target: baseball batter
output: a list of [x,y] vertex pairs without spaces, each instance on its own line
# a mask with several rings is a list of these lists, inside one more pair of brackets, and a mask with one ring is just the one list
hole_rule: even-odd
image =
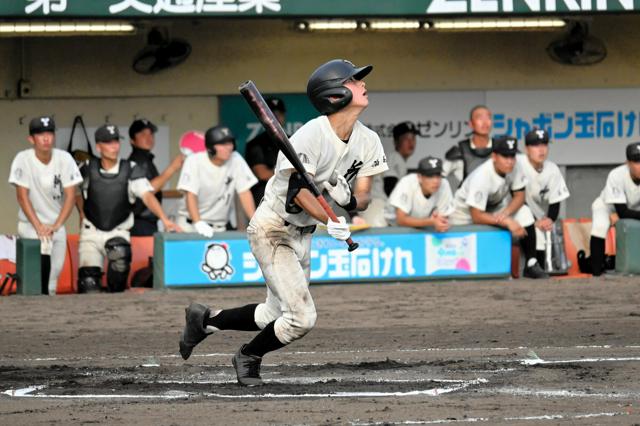
[[626,148],[626,163],[615,168],[608,175],[605,186],[598,198],[592,204],[592,228],[590,242],[592,274],[597,277],[602,274],[605,254],[605,241],[608,230],[612,223],[610,218],[613,213],[617,213],[619,219],[633,219],[640,220],[640,142],[630,143]]
[[76,187],[82,180],[79,169],[69,153],[55,148],[55,123],[51,116],[43,116],[32,119],[29,125],[29,141],[34,148],[19,152],[12,162],[9,183],[15,185],[19,207],[18,235],[22,238],[40,239],[42,256],[42,294],[56,295],[58,276],[64,264],[67,245],[65,223],[73,209]]
[[557,165],[547,159],[549,151],[549,136],[547,131],[543,129],[533,129],[525,135],[526,155],[517,154],[517,167],[521,169],[526,177],[528,182],[525,191],[525,202],[530,209],[535,219],[537,257],[540,264],[544,265],[546,231],[551,231],[560,211],[560,203],[568,198],[570,194],[560,170]]
[[105,124],[97,129],[95,133],[96,148],[101,158],[91,158],[82,166],[81,171],[84,178],[81,197],[76,197],[78,209],[82,220],[80,233],[79,246],[78,292],[82,293],[99,291],[101,286],[102,269],[105,255],[108,259],[107,278],[108,289],[113,292],[125,291],[131,260],[130,230],[134,222],[133,208],[135,199],[140,198],[153,214],[160,218],[167,231],[181,230],[167,218],[159,202],[153,194],[154,190],[149,181],[145,177],[145,170],[135,167],[135,163],[119,158],[120,146],[120,136],[118,128],[113,125]]
[[421,160],[418,165],[418,173],[413,173],[403,177],[398,181],[389,198],[389,203],[395,210],[396,224],[400,226],[421,227],[434,227],[436,231],[443,232],[449,229],[448,217],[453,211],[453,196],[448,181],[442,179],[442,159],[429,156]]
[[[213,332],[226,329],[256,331],[261,330],[253,340],[239,349],[232,360],[239,384],[249,386],[261,385],[260,367],[263,356],[302,337],[312,329],[316,320],[316,309],[309,290],[311,237],[318,223],[326,224],[329,235],[338,240],[346,240],[351,236],[348,225],[342,216],[337,222],[330,221],[317,200],[288,160],[280,152],[274,175],[268,182],[263,200],[252,219],[247,231],[252,251],[260,266],[267,285],[267,296],[265,302],[232,309],[216,310],[193,302],[186,310],[186,323],[180,342],[180,351],[184,359],[188,358],[196,345]],[[363,125],[357,118],[369,104],[364,78],[372,71],[372,66],[357,67],[347,60],[332,60],[322,65],[313,72],[308,81],[307,94],[311,102],[322,115],[308,122],[291,137],[291,142],[305,168],[318,185],[322,185],[337,204],[349,211],[365,209],[369,203],[372,176],[384,172],[387,168],[381,143],[377,134]]]
[[254,199],[250,190],[258,181],[245,161],[235,150],[235,138],[230,129],[224,126],[216,126],[207,130],[205,134],[205,141],[206,151],[194,154],[187,157],[184,163],[177,188],[185,194],[179,208],[177,222],[184,232],[196,232],[208,238],[212,238],[215,232],[222,232],[226,230],[231,210],[234,206],[235,194],[237,193],[242,207],[248,218],[252,217],[255,211]]
[[544,278],[548,277],[537,261],[536,254],[536,235],[534,227],[534,218],[529,208],[525,204],[525,188],[527,184],[526,177],[520,168],[516,166],[517,139],[505,136],[494,139],[491,158],[482,164],[467,177],[455,195],[455,212],[449,217],[452,225],[482,224],[498,226],[508,229],[515,238],[519,239],[525,255],[526,263],[523,273],[524,277],[535,278]]

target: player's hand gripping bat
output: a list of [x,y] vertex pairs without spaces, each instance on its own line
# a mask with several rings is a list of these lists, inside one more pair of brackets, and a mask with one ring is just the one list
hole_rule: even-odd
[[[255,85],[252,81],[248,81],[240,85],[239,90],[273,141],[291,163],[295,169],[303,178],[305,182],[324,210],[332,221],[337,222],[338,218],[329,205],[310,175],[306,171],[296,152],[280,124],[266,103],[263,97]],[[350,238],[346,240],[349,251],[353,251],[358,248],[358,244]]]

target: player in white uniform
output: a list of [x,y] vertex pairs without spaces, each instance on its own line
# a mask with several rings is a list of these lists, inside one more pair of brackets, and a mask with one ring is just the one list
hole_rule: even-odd
[[75,199],[75,188],[82,180],[79,170],[71,155],[64,151],[55,148],[55,124],[52,117],[44,116],[32,119],[29,125],[29,142],[33,145],[33,149],[27,149],[18,153],[12,162],[9,183],[15,185],[19,207],[18,235],[22,238],[41,239],[42,265],[42,294],[56,295],[58,276],[64,264],[66,252],[66,232],[64,224],[72,211]]
[[407,162],[410,156],[414,153],[416,145],[416,136],[419,132],[415,124],[409,121],[405,121],[400,123],[393,127],[392,131],[395,149],[387,157],[387,164],[389,168],[384,174],[377,175],[373,178],[371,200],[369,207],[358,215],[364,219],[366,223],[374,227],[384,227],[395,221],[395,212],[388,202],[388,197],[399,180],[407,175]]
[[207,130],[205,134],[205,141],[206,151],[194,154],[187,157],[184,163],[177,188],[184,192],[185,196],[180,206],[178,213],[177,224],[186,232],[196,232],[210,239],[217,232],[222,232],[226,230],[229,217],[237,193],[242,207],[248,218],[252,217],[255,211],[255,206],[252,194],[250,190],[258,181],[244,159],[235,150],[235,137],[226,126],[216,126]]
[[442,160],[430,156],[421,160],[418,165],[418,173],[412,173],[400,179],[393,190],[389,198],[389,203],[395,210],[395,221],[398,226],[420,227],[434,227],[437,232],[446,232],[449,228],[448,216],[453,212],[453,195],[448,181],[442,179]]
[[517,165],[524,173],[528,181],[525,191],[525,203],[530,209],[535,219],[537,257],[540,264],[544,265],[545,253],[545,231],[551,231],[560,211],[560,203],[568,198],[570,194],[560,170],[557,165],[547,159],[549,151],[549,136],[547,131],[535,128],[525,135],[526,155],[520,154],[516,155]]
[[[185,360],[189,357],[194,347],[209,334],[218,330],[262,330],[253,340],[239,349],[232,359],[240,385],[254,386],[262,384],[259,372],[262,358],[266,353],[280,348],[302,337],[312,329],[316,320],[316,309],[309,290],[311,237],[317,223],[326,223],[329,235],[339,240],[347,240],[351,234],[343,216],[336,222],[330,221],[327,215],[288,160],[280,152],[273,177],[268,182],[263,200],[251,221],[247,231],[252,251],[260,266],[268,288],[266,302],[216,312],[206,306],[194,303],[186,309],[186,324],[180,343],[180,352]],[[359,116],[369,103],[363,78],[372,70],[371,66],[356,68],[350,61],[332,59],[315,70],[308,81],[307,93],[312,103],[322,115],[309,121],[291,137],[291,142],[307,172],[313,176],[316,183],[323,186],[336,203],[349,211],[365,209],[369,203],[372,177],[387,170],[382,146],[378,135],[358,121]],[[337,180],[335,186],[328,183],[332,176]]]
[[168,219],[154,194],[154,189],[146,177],[144,169],[135,167],[135,163],[119,158],[120,144],[120,135],[117,126],[105,124],[97,129],[95,133],[96,148],[101,157],[88,160],[82,167],[81,172],[84,178],[81,196],[76,197],[77,206],[82,220],[79,243],[79,256],[78,289],[80,293],[99,291],[101,287],[102,266],[106,255],[108,260],[107,277],[108,289],[112,292],[125,291],[131,260],[130,230],[134,223],[133,206],[137,196],[163,223],[167,232],[181,229]]
[[605,241],[609,228],[612,224],[611,215],[615,212],[619,219],[635,219],[640,220],[640,142],[630,143],[626,148],[626,163],[615,168],[608,175],[605,186],[598,198],[592,204],[592,227],[590,243],[592,272],[595,277],[602,274],[605,257]]
[[450,217],[451,225],[483,224],[497,226],[508,229],[514,237],[520,239],[526,261],[523,276],[531,278],[544,278],[548,277],[537,261],[536,254],[536,235],[534,227],[534,218],[529,208],[525,204],[525,188],[527,184],[526,177],[520,168],[516,166],[517,139],[508,136],[504,136],[494,139],[491,158],[479,166],[464,180],[462,185],[455,194],[455,211]]

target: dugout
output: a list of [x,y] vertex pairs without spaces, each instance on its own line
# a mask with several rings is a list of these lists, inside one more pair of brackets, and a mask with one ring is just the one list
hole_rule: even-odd
[[[134,35],[18,36],[0,32],[0,120],[4,140],[0,147],[0,169],[8,173],[10,162],[18,151],[26,148],[27,120],[36,114],[53,113],[60,129],[68,131],[75,116],[82,115],[90,131],[107,120],[124,128],[136,117],[144,116],[162,126],[163,140],[157,144],[159,168],[178,152],[177,141],[182,132],[193,129],[203,129],[219,121],[223,96],[236,95],[238,83],[252,78],[265,93],[300,95],[310,72],[320,61],[335,57],[347,57],[358,63],[374,63],[375,71],[366,82],[371,93],[380,95],[379,109],[371,115],[383,125],[410,117],[423,105],[443,112],[459,123],[473,104],[483,100],[507,121],[514,105],[523,112],[569,113],[561,103],[572,95],[576,104],[573,113],[586,113],[587,126],[595,136],[567,139],[567,177],[574,195],[565,209],[572,216],[588,216],[590,203],[603,184],[602,173],[625,158],[620,148],[630,136],[640,138],[640,122],[635,101],[640,100],[640,55],[635,47],[640,43],[636,6],[624,1],[587,2],[561,1],[555,9],[538,14],[588,21],[591,34],[604,42],[608,53],[604,60],[591,66],[568,66],[552,61],[545,48],[564,33],[562,29],[543,31],[394,31],[300,32],[294,24],[311,16],[307,6],[322,3],[323,11],[316,14],[337,18],[412,17],[428,20],[441,17],[463,19],[491,16],[510,18],[524,16],[524,2],[513,2],[514,12],[504,12],[510,3],[485,0],[478,2],[453,1],[438,2],[460,8],[444,16],[425,13],[432,1],[407,1],[399,8],[396,2],[341,2],[281,1],[259,2],[265,6],[262,13],[194,13],[171,13],[161,8],[179,2],[146,0],[140,2],[160,12],[144,13],[129,8],[112,15],[108,9],[127,1],[105,0],[94,2],[95,10],[78,0],[24,1],[0,4],[0,19],[4,23],[80,20],[120,20],[136,24]],[[182,65],[151,75],[141,75],[132,70],[132,58],[147,42],[147,36],[152,27],[165,28],[170,36],[189,41],[193,52]],[[7,207],[0,211],[0,233],[16,233],[17,205],[13,188],[5,183],[0,190]],[[460,137],[447,134],[420,138],[419,145],[438,155]],[[78,217],[74,211],[68,223],[69,234],[77,232]],[[58,146],[67,146],[63,130],[58,137]],[[278,13],[265,5],[280,5]],[[560,148],[552,145],[552,160]],[[236,6],[250,2],[228,1]],[[548,100],[548,109],[537,106]],[[624,118],[635,110],[635,118]],[[471,10],[479,5],[489,9]],[[534,104],[532,112],[524,108]]]

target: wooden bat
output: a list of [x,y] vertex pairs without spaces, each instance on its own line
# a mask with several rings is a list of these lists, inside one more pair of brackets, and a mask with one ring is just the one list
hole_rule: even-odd
[[[291,163],[296,171],[300,174],[309,188],[331,220],[337,222],[338,218],[329,205],[311,176],[306,171],[290,141],[277,119],[266,103],[263,97],[253,82],[250,80],[240,85],[239,90],[265,129],[272,140]],[[359,245],[350,238],[346,240],[349,251],[354,251]]]

